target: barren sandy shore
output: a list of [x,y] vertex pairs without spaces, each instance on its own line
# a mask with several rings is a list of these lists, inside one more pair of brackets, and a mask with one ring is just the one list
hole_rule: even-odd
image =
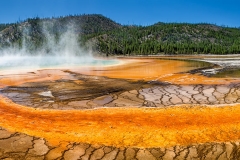
[[64,69],[54,69],[42,70],[18,74],[0,75],[0,127],[0,158],[25,159],[155,159],[234,159],[239,158],[240,120],[239,116],[240,110],[240,91],[239,78],[216,78],[206,77],[200,74],[186,73],[190,70],[199,68],[187,61],[148,59],[138,59],[133,62],[122,66],[113,66],[105,68],[92,68],[87,70],[75,69],[68,70]]

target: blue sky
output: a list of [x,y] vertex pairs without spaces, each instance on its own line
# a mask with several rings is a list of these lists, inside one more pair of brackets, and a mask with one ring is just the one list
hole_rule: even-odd
[[198,23],[203,22],[234,27],[240,27],[240,0],[0,0],[1,4],[0,15],[0,23],[9,23],[16,22],[19,20],[24,20],[27,18],[32,18],[37,16],[42,17],[63,16],[71,14],[90,14],[94,13],[101,14],[119,23],[124,24],[149,25],[159,22],[179,22]]

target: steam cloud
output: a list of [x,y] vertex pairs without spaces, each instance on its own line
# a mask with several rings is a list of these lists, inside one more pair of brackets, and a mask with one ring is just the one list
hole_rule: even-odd
[[91,51],[85,51],[80,47],[78,42],[78,38],[74,31],[74,24],[69,25],[65,31],[59,35],[57,39],[55,35],[50,32],[54,26],[54,22],[42,22],[41,29],[44,36],[46,40],[42,46],[38,49],[33,51],[29,51],[29,40],[31,27],[25,27],[22,31],[22,40],[21,47],[17,46],[14,46],[0,51],[0,69],[11,68],[27,67],[30,68],[38,68],[54,66],[82,65],[89,64],[97,60],[92,56]]

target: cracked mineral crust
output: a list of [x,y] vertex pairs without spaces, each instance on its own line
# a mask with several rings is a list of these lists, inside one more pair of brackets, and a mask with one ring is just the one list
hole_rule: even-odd
[[[90,159],[121,160],[136,159],[140,160],[185,159],[240,159],[240,120],[239,116],[240,110],[240,90],[239,79],[208,78],[200,75],[185,73],[179,74],[180,70],[175,70],[188,63],[183,61],[173,61],[169,63],[176,66],[163,71],[160,67],[170,65],[164,59],[161,65],[157,64],[158,60],[149,59],[144,61],[138,60],[132,64],[124,66],[121,72],[114,67],[102,72],[100,77],[98,73],[102,71],[94,70],[90,74],[83,72],[79,73],[75,70],[43,70],[10,77],[6,75],[0,76],[0,159],[27,160],[61,160]],[[148,69],[150,64],[157,69],[150,72]],[[189,69],[184,67],[183,72]],[[142,77],[146,79],[139,81]]]

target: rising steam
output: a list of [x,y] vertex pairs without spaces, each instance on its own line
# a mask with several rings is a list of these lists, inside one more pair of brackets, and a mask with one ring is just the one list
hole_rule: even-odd
[[78,36],[75,31],[76,26],[72,23],[65,28],[62,33],[56,35],[52,33],[52,31],[56,25],[54,22],[46,21],[41,23],[41,34],[45,39],[42,45],[36,49],[31,49],[31,41],[29,40],[31,37],[31,26],[25,27],[22,30],[22,40],[20,45],[12,45],[12,46],[0,51],[0,70],[4,68],[16,68],[23,67],[34,68],[38,68],[54,66],[81,65],[91,63],[95,61],[90,51],[83,50],[80,46],[78,40]]

